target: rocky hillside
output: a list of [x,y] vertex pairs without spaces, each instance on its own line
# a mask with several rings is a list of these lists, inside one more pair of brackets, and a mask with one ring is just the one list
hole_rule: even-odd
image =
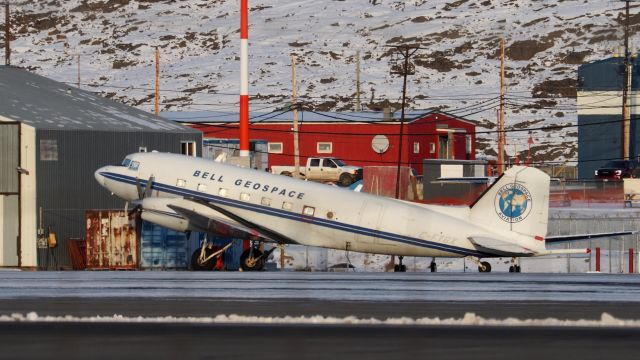
[[[622,19],[623,3],[616,1],[562,0],[428,0],[400,1],[372,0],[294,1],[249,0],[250,88],[252,111],[271,111],[286,105],[290,98],[291,86],[290,54],[296,54],[299,92],[307,107],[318,110],[354,110],[356,105],[356,60],[359,53],[361,68],[361,102],[364,110],[378,110],[387,104],[400,108],[402,78],[396,74],[401,60],[396,46],[409,44],[421,46],[411,58],[413,71],[408,84],[409,107],[419,109],[435,107],[476,121],[480,132],[479,154],[495,155],[495,122],[499,96],[500,38],[505,37],[507,113],[507,129],[526,129],[555,124],[575,124],[576,69],[579,64],[608,57],[623,43]],[[77,82],[77,60],[79,55],[82,87],[151,111],[153,106],[155,47],[161,50],[162,111],[235,111],[239,88],[239,0],[106,0],[98,1],[76,0],[11,0],[13,65],[22,66],[42,75],[73,84]],[[538,161],[572,160],[576,158],[576,127],[553,131],[533,130],[533,154]],[[527,131],[507,134],[508,153],[522,153],[527,146]],[[640,23],[636,4],[632,9],[632,41]]]

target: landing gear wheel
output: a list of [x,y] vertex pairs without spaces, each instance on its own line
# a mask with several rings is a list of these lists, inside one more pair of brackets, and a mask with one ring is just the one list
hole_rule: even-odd
[[258,271],[262,270],[264,266],[264,262],[263,253],[259,249],[253,248],[254,249],[249,248],[242,253],[240,259],[240,265],[243,271]]
[[351,175],[346,173],[344,173],[340,175],[339,180],[338,182],[340,186],[346,187],[351,185],[353,183],[353,179]]
[[399,264],[395,265],[394,268],[394,272],[406,272],[406,265],[404,265],[402,264],[403,258],[403,256],[399,256],[398,258],[399,260]]
[[515,265],[514,268],[514,269],[516,273],[520,273],[521,271],[521,267],[519,265]]
[[[214,257],[204,262],[202,262],[200,258],[201,250],[200,248],[195,250],[191,258],[191,266],[194,271],[208,271],[213,270],[217,261],[218,257]],[[209,255],[213,254],[217,249],[207,247],[205,250],[205,258],[209,257]]]
[[483,262],[481,262],[479,268],[478,266],[479,272],[491,272],[491,264],[485,261]]
[[437,272],[437,265],[434,260],[430,264],[429,269],[430,267],[430,272]]
[[513,265],[509,267],[509,272],[511,273],[515,272],[515,265],[514,267]]
[[406,265],[395,265],[394,268],[394,272],[406,272]]

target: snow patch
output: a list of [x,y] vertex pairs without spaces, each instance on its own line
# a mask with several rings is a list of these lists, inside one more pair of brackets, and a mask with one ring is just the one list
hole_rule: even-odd
[[99,316],[79,317],[70,315],[60,316],[41,316],[34,312],[30,312],[26,314],[16,313],[9,315],[0,315],[0,322],[61,322],[100,323],[154,323],[177,324],[285,324],[308,325],[364,325],[393,326],[488,326],[579,327],[615,327],[640,328],[640,320],[619,319],[607,313],[602,313],[600,319],[596,320],[581,319],[577,320],[572,320],[552,318],[540,319],[520,319],[511,317],[504,319],[485,318],[474,313],[468,312],[461,318],[413,318],[405,317],[381,319],[371,318],[358,318],[354,316],[337,317],[317,315],[311,316],[291,316],[277,317],[251,316],[232,314],[228,315],[222,314],[211,317],[185,317],[163,316],[158,317],[126,316],[115,314],[111,316]]

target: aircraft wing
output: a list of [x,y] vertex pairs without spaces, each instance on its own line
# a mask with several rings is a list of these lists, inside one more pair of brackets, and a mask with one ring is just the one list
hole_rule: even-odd
[[486,237],[469,237],[469,240],[480,250],[500,256],[530,256],[534,255],[534,251],[523,247],[517,244],[499,240],[497,239]]
[[204,202],[191,199],[182,199],[167,206],[187,219],[196,226],[210,232],[226,236],[237,238],[253,239],[267,242],[294,243],[292,240],[285,237],[275,231],[257,225],[221,207],[210,202]]
[[608,237],[621,236],[625,235],[629,235],[637,233],[637,231],[620,231],[618,232],[597,233],[589,234],[568,235],[550,236],[546,237],[545,240],[546,243],[555,243],[564,242],[575,241]]

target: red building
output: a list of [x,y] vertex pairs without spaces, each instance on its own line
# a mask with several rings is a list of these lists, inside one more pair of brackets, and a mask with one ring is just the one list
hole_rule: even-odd
[[[393,166],[397,164],[401,124],[396,113],[394,118],[383,119],[383,113],[323,113],[306,111],[299,113],[299,145],[300,163],[304,164],[308,156],[321,156],[342,158],[348,164],[361,166],[384,165]],[[403,166],[410,166],[422,175],[422,159],[450,159],[471,160],[475,159],[475,125],[469,121],[443,112],[430,111],[418,114],[413,113],[405,117],[402,140],[401,161]],[[261,140],[267,142],[269,166],[278,165],[294,165],[294,144],[292,115],[289,112],[270,119],[268,114],[252,117],[249,136],[251,140]],[[197,118],[201,122],[190,122],[189,117],[168,116],[175,120],[189,123],[192,127],[202,131],[205,138],[228,139],[239,139],[238,114],[212,115]]]

